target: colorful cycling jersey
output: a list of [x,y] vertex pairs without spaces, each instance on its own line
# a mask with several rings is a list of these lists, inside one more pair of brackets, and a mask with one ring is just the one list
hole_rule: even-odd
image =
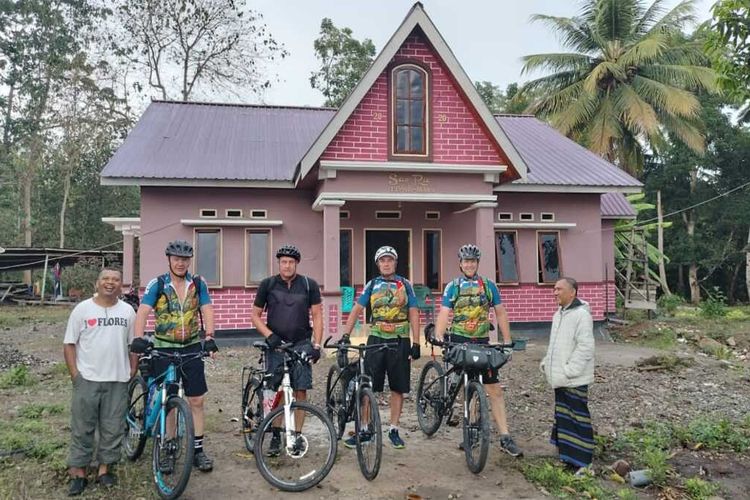
[[462,276],[447,284],[443,294],[442,306],[453,310],[452,333],[466,337],[477,338],[485,338],[489,336],[490,325],[488,314],[490,308],[501,304],[501,298],[498,288],[493,282],[478,276],[471,278]]
[[417,300],[411,284],[408,280],[395,274],[392,279],[388,280],[380,276],[373,279],[365,285],[363,292],[358,299],[357,303],[363,307],[370,305],[372,312],[372,325],[370,329],[370,334],[382,338],[388,338],[409,337],[409,331],[408,312],[409,308],[417,307]]
[[186,274],[186,289],[185,300],[181,303],[172,282],[170,274],[166,273],[150,281],[146,288],[141,303],[153,307],[155,316],[154,347],[180,347],[194,344],[200,341],[200,322],[198,310],[203,305],[212,304],[208,292],[208,286],[201,277],[194,281],[192,275]]

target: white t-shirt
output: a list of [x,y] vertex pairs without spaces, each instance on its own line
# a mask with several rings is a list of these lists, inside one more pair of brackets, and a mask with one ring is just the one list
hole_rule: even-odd
[[120,300],[113,306],[105,308],[96,304],[92,298],[80,303],[74,308],[68,321],[64,344],[76,344],[76,365],[83,379],[99,382],[127,382],[130,377],[129,346],[134,336],[135,311],[130,305]]

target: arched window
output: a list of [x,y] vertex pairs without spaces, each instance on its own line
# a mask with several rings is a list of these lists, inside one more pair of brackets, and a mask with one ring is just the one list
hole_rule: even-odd
[[391,142],[393,155],[427,156],[428,132],[427,125],[428,121],[428,74],[421,68],[412,64],[405,64],[392,69],[392,133]]

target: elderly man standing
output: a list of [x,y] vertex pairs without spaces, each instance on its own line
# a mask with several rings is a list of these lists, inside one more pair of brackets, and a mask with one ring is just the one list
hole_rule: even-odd
[[588,403],[588,387],[594,380],[594,350],[593,321],[587,304],[577,298],[578,284],[573,278],[562,278],[555,284],[554,294],[559,306],[553,318],[548,350],[540,365],[542,371],[555,392],[555,419],[550,440],[558,449],[560,459],[579,474],[587,470],[592,463],[595,444]]
[[[127,383],[135,372],[137,358],[128,354],[128,345],[132,342],[134,335],[135,312],[130,305],[120,300],[122,277],[119,270],[103,269],[96,280],[96,296],[78,304],[71,313],[64,339],[64,357],[71,377],[73,388],[71,407],[71,443],[68,463],[71,477],[69,495],[74,496],[81,494],[87,485],[86,468],[91,461],[95,449],[98,464],[97,483],[111,488],[117,481],[110,467],[120,459],[120,446],[124,433],[124,420],[127,407]],[[95,430],[99,432],[99,444],[95,447]]]

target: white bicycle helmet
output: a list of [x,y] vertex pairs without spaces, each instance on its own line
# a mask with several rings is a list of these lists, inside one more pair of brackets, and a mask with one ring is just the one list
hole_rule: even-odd
[[384,256],[390,256],[397,260],[398,256],[396,251],[393,247],[389,246],[381,246],[376,252],[373,260],[377,263],[380,258]]

